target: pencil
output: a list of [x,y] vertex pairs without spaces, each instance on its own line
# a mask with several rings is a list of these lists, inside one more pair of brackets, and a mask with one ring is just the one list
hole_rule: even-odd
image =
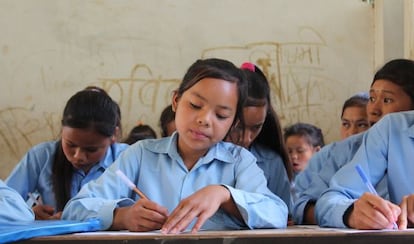
[[129,179],[128,178],[122,171],[118,169],[117,171],[116,169],[116,173],[126,185],[142,198],[144,199],[148,199],[145,195],[145,194],[141,192],[133,182]]

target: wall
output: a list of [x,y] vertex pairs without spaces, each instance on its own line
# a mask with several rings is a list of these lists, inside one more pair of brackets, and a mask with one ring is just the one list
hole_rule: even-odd
[[66,100],[75,92],[89,85],[99,85],[106,89],[120,104],[123,115],[124,136],[139,119],[158,130],[158,118],[162,108],[170,102],[171,91],[176,87],[188,66],[198,58],[217,57],[229,59],[238,65],[247,59],[258,64],[268,76],[272,87],[274,105],[282,120],[283,126],[299,121],[313,123],[321,127],[328,142],[339,138],[340,110],[344,100],[356,92],[368,89],[374,70],[374,26],[372,6],[364,1],[322,0],[306,0],[286,1],[264,0],[249,1],[245,0],[182,0],[178,1],[166,0],[138,1],[126,0],[49,0],[27,1],[1,0],[0,5],[0,80],[0,154],[0,178],[5,178],[24,153],[32,146],[42,141],[58,138],[60,129],[59,120]]

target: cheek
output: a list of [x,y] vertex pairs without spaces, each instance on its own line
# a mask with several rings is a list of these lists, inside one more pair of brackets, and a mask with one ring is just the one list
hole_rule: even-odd
[[104,150],[100,150],[96,152],[90,153],[87,154],[88,161],[93,162],[97,162],[101,160],[105,155],[106,149]]

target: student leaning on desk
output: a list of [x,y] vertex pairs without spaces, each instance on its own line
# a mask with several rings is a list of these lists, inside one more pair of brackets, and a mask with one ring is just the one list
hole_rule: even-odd
[[[239,69],[230,62],[220,59],[197,60],[188,70],[179,87],[174,93],[172,102],[175,113],[176,132],[170,137],[140,141],[130,146],[100,178],[85,185],[79,193],[68,203],[63,212],[63,219],[81,220],[96,217],[102,221],[102,229],[141,231],[147,231],[160,229],[162,233],[178,233],[185,230],[196,232],[201,229],[208,230],[255,228],[286,228],[288,212],[286,204],[268,189],[263,171],[257,166],[255,157],[244,148],[223,140],[234,123],[239,119],[243,121],[241,113],[247,90],[245,78]],[[117,174],[117,170],[121,170],[148,198],[141,198],[133,191],[127,187]]]
[[[414,142],[414,111],[406,111],[387,115],[372,127],[364,136],[361,146],[350,163],[341,168],[332,178],[329,190],[323,194],[316,204],[316,215],[320,226],[347,227],[358,229],[393,229],[393,223],[397,222],[399,229],[405,229],[414,225],[414,166],[413,162]],[[386,175],[388,181],[389,201],[382,198],[376,194],[368,193],[367,186],[360,178],[356,170],[358,163],[367,174],[369,182],[375,185]]]
[[[293,213],[296,224],[315,224],[314,207],[315,203],[323,192],[329,187],[329,182],[335,173],[352,159],[362,142],[363,132],[359,134],[351,136],[343,140],[326,145],[317,153],[312,157],[307,168],[300,174],[295,179],[296,190],[299,196],[294,205]],[[369,101],[366,106],[368,119],[371,126],[381,119],[385,115],[394,112],[410,110],[414,108],[414,61],[406,59],[396,59],[388,62],[376,72],[369,90]],[[385,176],[375,187],[384,198],[388,198],[387,181]]]
[[30,193],[37,192],[40,196],[43,203],[33,207],[37,219],[41,220],[48,219],[59,219],[63,208],[69,199],[75,195],[84,184],[100,176],[128,145],[116,142],[116,137],[120,120],[118,105],[103,90],[86,89],[78,92],[69,99],[64,109],[62,120],[61,138],[56,141],[45,142],[35,146],[28,151],[6,180],[6,184],[17,191],[26,201]]

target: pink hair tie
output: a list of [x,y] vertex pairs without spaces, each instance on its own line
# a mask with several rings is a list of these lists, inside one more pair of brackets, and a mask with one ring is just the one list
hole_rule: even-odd
[[248,62],[244,62],[241,66],[241,69],[253,71],[251,72],[255,72],[255,65],[252,63]]

